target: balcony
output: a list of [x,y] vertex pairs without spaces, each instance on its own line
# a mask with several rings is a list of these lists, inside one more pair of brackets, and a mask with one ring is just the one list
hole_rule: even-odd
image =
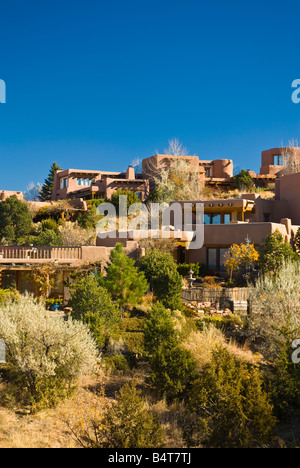
[[82,260],[82,247],[64,247],[60,248],[52,247],[22,247],[0,246],[0,264],[13,264],[11,263],[25,264],[52,263],[70,263],[77,262]]

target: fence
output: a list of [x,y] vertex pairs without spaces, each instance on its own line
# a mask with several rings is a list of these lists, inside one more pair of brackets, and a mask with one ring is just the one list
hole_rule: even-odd
[[193,288],[191,289],[186,289],[182,291],[182,300],[186,302],[213,303],[223,303],[227,302],[240,303],[247,302],[249,299],[249,288]]
[[80,260],[82,257],[82,249],[79,247],[65,247],[59,248],[53,247],[7,247],[3,246],[5,247],[0,247],[0,260],[10,261],[17,260]]

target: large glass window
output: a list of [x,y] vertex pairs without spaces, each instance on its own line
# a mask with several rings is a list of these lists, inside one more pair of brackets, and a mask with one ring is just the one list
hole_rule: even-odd
[[208,248],[208,269],[211,270],[217,270],[217,249],[215,248]]
[[230,224],[231,220],[231,215],[229,214],[224,214],[224,224]]
[[219,271],[224,272],[226,271],[225,265],[226,257],[226,253],[230,250],[226,248],[220,248],[219,251]]
[[209,213],[204,215],[204,224],[222,224],[222,217],[220,213]]
[[225,264],[226,258],[225,256],[228,251],[228,248],[208,248],[207,251],[207,264],[208,270],[213,271],[225,272]]

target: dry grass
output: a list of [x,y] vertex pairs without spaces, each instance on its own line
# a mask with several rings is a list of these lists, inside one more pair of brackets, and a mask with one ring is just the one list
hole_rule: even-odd
[[212,326],[205,328],[203,332],[191,332],[183,344],[184,348],[190,351],[197,363],[199,372],[203,369],[203,367],[211,362],[213,352],[217,347],[222,346],[226,347],[229,352],[233,354],[238,358],[254,363],[257,362],[257,356],[252,353],[247,347],[247,344],[242,348],[233,341],[227,342],[225,337],[222,332],[222,331]]
[[[89,400],[88,395],[90,395],[90,388],[96,386],[97,381],[86,379],[82,379],[78,391],[74,397],[64,402],[62,402],[54,409],[45,410],[35,414],[24,415],[9,408],[0,407],[0,448],[74,448],[78,447],[76,441],[68,427],[66,422],[76,411],[75,401],[79,398]],[[5,387],[2,386],[1,390],[5,392]]]
[[[20,416],[16,414],[11,410],[0,408],[0,448],[75,448],[76,444],[66,426],[63,420],[60,419],[60,415],[61,407],[54,410],[43,411],[35,415]],[[71,401],[67,403],[71,406]]]

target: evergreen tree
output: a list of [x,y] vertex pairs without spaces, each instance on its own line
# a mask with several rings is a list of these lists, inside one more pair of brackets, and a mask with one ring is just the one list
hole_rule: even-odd
[[87,448],[121,448],[125,449],[134,448],[159,448],[163,446],[164,440],[164,432],[158,419],[148,408],[149,406],[142,396],[141,391],[137,389],[135,383],[130,383],[123,386],[116,396],[116,400],[103,411],[100,412],[99,418],[93,418],[90,423],[92,430],[87,433],[79,434],[82,445]]
[[151,370],[150,375],[150,380],[157,393],[161,397],[165,397],[169,403],[176,400],[181,400],[185,398],[189,392],[193,383],[197,377],[197,365],[191,353],[188,350],[181,348],[177,340],[172,339],[161,344],[153,355],[150,360],[150,366]]
[[49,172],[48,177],[45,181],[41,189],[39,197],[40,200],[43,201],[49,200],[51,196],[53,188],[54,176],[57,171],[61,170],[61,167],[56,164],[56,162],[54,162],[51,167]]
[[263,388],[263,380],[258,366],[248,363],[237,358],[224,348],[220,347],[213,354],[212,362],[205,367],[202,373],[193,383],[187,403],[187,407],[190,413],[187,419],[185,430],[185,439],[189,447],[201,446],[217,448],[254,448],[272,442],[276,420],[273,414],[273,407],[270,402],[270,398]]
[[93,274],[89,274],[88,276],[80,279],[77,283],[68,285],[69,287],[71,298],[68,305],[73,308],[72,316],[76,319],[84,322],[89,326],[99,347],[103,347],[105,343],[105,338],[108,334],[120,320],[121,316],[120,310],[113,301],[110,295],[106,289],[100,286]]
[[173,310],[181,308],[182,302],[181,303],[182,278],[177,269],[177,265],[172,255],[169,253],[156,250],[146,252],[145,256],[141,258],[139,265],[140,269],[144,272],[149,284],[155,295],[158,301],[160,301],[165,307],[173,309]]
[[250,175],[249,172],[244,169],[242,169],[239,174],[236,175],[233,179],[234,185],[237,189],[242,190],[249,190],[253,185],[253,180]]
[[172,317],[171,310],[166,309],[162,304],[158,303],[153,306],[145,322],[144,327],[144,336],[145,348],[150,355],[153,355],[157,350],[160,345],[164,343],[175,342],[177,341],[177,338],[174,326],[174,322]]
[[32,219],[27,204],[21,201],[15,195],[0,203],[0,240],[4,238],[7,243],[13,243],[17,242],[18,238],[25,236],[30,232],[32,224]]
[[106,269],[106,276],[102,281],[103,284],[112,295],[113,298],[122,306],[128,305],[132,306],[137,305],[143,296],[147,293],[148,285],[145,277],[143,273],[141,273],[135,265],[135,261],[127,256],[123,249],[123,244],[118,243],[110,255],[110,261]]
[[282,234],[277,230],[273,234],[269,235],[261,246],[260,249],[260,267],[264,273],[269,272],[276,274],[279,270],[285,261],[286,262],[297,259],[298,255],[294,252],[292,246],[284,241]]

